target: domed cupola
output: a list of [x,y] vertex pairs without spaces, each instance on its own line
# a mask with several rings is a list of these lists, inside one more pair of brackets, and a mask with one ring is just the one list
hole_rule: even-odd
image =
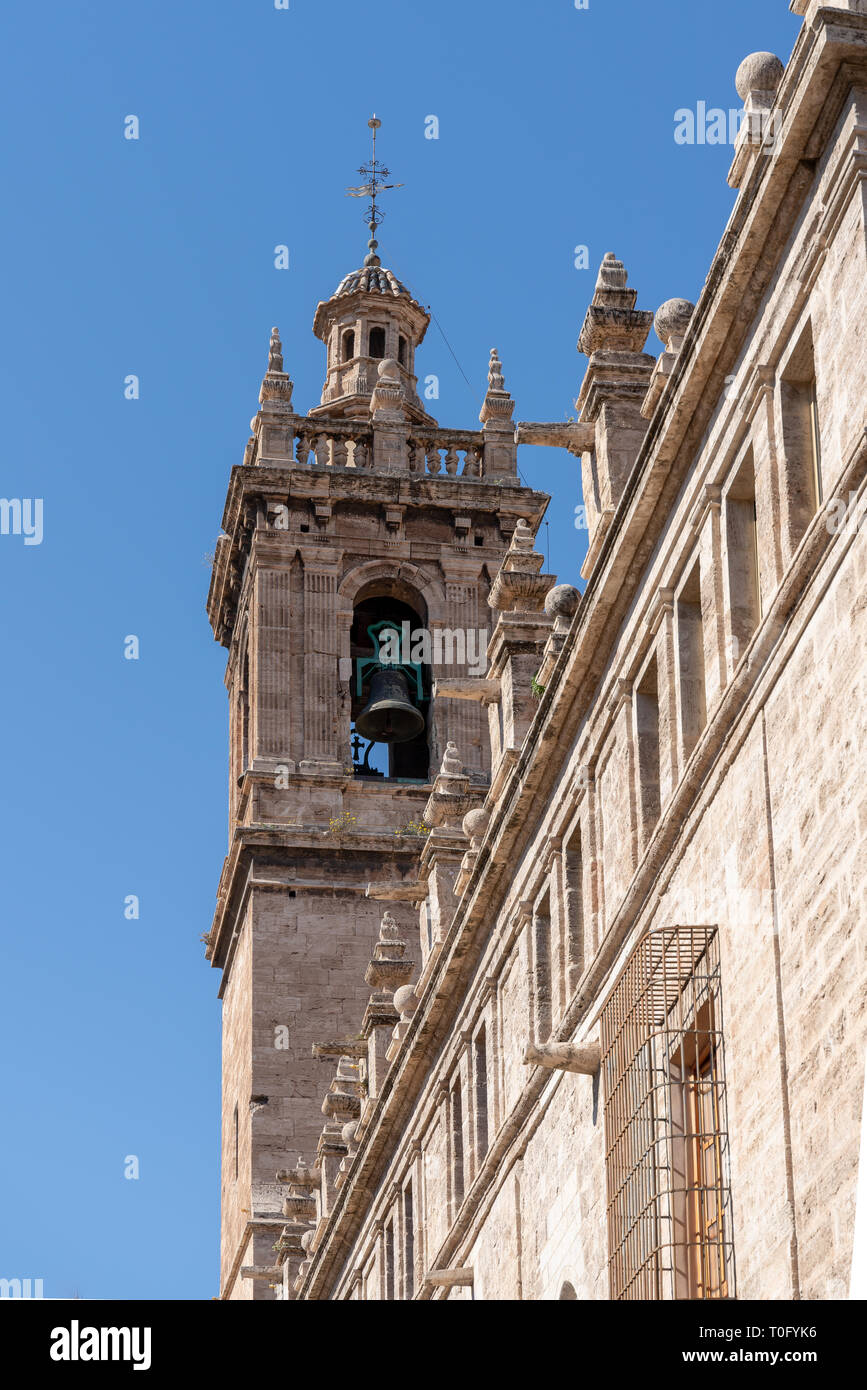
[[348,191],[354,196],[370,197],[368,253],[361,268],[345,276],[330,299],[318,305],[313,324],[314,334],[327,345],[327,373],[320,404],[309,414],[361,418],[369,414],[380,363],[389,360],[395,362],[408,418],[419,423],[437,423],[424,409],[416,389],[415,352],[423,340],[431,317],[396,276],[381,264],[375,232],[383,216],[375,201],[381,190],[394,186],[383,183],[389,171],[376,161],[376,131],[381,123],[375,117],[368,123],[373,131],[374,152],[372,163],[359,171],[368,177],[368,183]]
[[420,402],[414,366],[416,348],[421,344],[431,318],[393,273],[382,266],[374,249],[362,268],[344,277],[330,300],[319,304],[314,321],[314,332],[327,346],[327,373],[320,406],[309,412],[357,418],[367,416],[380,362],[392,358],[397,364],[409,419],[434,423]]

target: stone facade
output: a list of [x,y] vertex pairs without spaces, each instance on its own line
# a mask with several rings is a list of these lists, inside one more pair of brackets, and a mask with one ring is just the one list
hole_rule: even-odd
[[[223,1297],[374,1299],[840,1298],[848,1293],[867,1031],[865,999],[867,643],[867,6],[793,1],[805,20],[790,62],[753,54],[737,73],[746,119],[729,177],[739,194],[697,306],[673,299],[655,315],[663,356],[644,353],[651,325],[621,262],[606,255],[578,344],[589,357],[575,424],[517,424],[495,355],[478,434],[439,430],[417,401],[412,365],[427,319],[394,276],[357,272],[316,315],[330,360],[323,405],[296,417],[276,338],[245,463],[233,473],[208,607],[216,635],[227,645],[232,724],[231,839],[207,955],[224,972]],[[428,625],[492,627],[485,673],[436,669],[427,716],[428,773],[370,780],[345,768],[352,710],[346,675],[354,610],[370,595],[402,600]],[[590,537],[583,594],[545,574],[533,541],[547,500],[517,485],[515,442],[561,445],[579,458]],[[380,320],[401,362],[339,362]],[[393,833],[424,819],[426,838]]]

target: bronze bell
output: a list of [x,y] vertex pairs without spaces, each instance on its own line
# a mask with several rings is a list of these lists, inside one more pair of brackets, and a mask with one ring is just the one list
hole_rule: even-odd
[[363,737],[372,742],[387,743],[402,743],[411,740],[421,733],[425,727],[424,715],[411,703],[406,675],[402,670],[383,667],[374,672],[371,679],[370,699],[355,721],[356,730]]

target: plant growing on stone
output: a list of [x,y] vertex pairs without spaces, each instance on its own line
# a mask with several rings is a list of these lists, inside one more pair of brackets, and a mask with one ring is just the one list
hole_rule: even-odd
[[430,833],[430,827],[420,821],[409,821],[405,827],[394,832],[397,836],[416,836],[427,837]]
[[352,832],[357,822],[357,816],[353,815],[347,811],[343,811],[339,817],[331,817],[329,820],[329,832],[331,836],[339,839]]

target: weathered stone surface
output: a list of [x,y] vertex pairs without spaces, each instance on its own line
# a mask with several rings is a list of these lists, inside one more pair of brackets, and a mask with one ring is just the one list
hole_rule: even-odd
[[[284,808],[257,767],[242,774],[233,722],[232,841],[208,952],[224,972],[224,1297],[269,1296],[266,1278],[241,1278],[241,1270],[269,1272],[284,1216],[267,1186],[291,1145],[319,1155],[316,1235],[288,1237],[283,1287],[300,1299],[604,1299],[610,1297],[606,1108],[613,1103],[603,1044],[608,1009],[636,944],[688,926],[712,934],[720,955],[712,1032],[720,1079],[720,1164],[730,1201],[724,1224],[735,1253],[729,1295],[766,1300],[845,1297],[848,1288],[867,1032],[867,796],[863,790],[867,721],[867,212],[863,131],[867,122],[867,14],[809,1],[795,59],[782,74],[771,55],[752,55],[738,78],[757,110],[772,98],[784,112],[772,159],[750,144],[741,191],[697,305],[668,301],[657,317],[666,352],[656,365],[641,351],[649,328],[621,263],[607,256],[581,339],[590,356],[581,399],[585,485],[604,483],[583,596],[545,576],[515,487],[490,591],[497,617],[482,700],[467,699],[458,674],[436,699],[432,725],[457,745],[436,744],[436,785],[358,784],[324,769],[340,745],[315,701],[313,773],[291,773]],[[328,624],[346,610],[328,594],[360,592],[388,532],[347,517],[378,502],[375,479],[315,467],[291,469],[291,497],[331,497],[334,531],[320,549],[314,626],[291,654],[292,601],[304,602],[308,549],[244,526],[247,474],[270,471],[250,459],[230,496],[226,544],[218,551],[210,613],[229,641],[232,701],[245,693],[240,625],[247,616],[260,644],[248,678],[254,727],[295,729],[299,715],[281,702],[281,672],[304,673],[345,653]],[[447,499],[461,525],[441,528],[447,549],[473,509],[458,496],[464,476],[428,472],[401,496],[403,532],[416,536]],[[389,575],[397,593],[423,581],[429,612],[470,611],[462,578],[427,553],[399,558]],[[694,960],[677,983],[684,1022],[665,1064],[687,1067],[700,1006]],[[367,963],[408,959],[397,947],[417,929],[420,951],[410,984],[377,975],[374,1002],[363,982]],[[312,1041],[356,1038],[364,1036],[333,1083],[310,1055]],[[499,362],[492,359],[486,441],[506,414]],[[289,581],[232,580],[243,551]],[[269,1052],[268,1031],[285,1013],[299,1034],[288,1053]],[[428,807],[434,829],[421,846],[392,833]],[[378,883],[396,918],[375,948],[380,910],[360,885]],[[338,845],[315,827],[348,809],[358,827]],[[534,442],[563,443],[554,426],[520,426]],[[238,1179],[233,1178],[232,1109],[239,1097]],[[309,1190],[301,1186],[289,1206],[310,1220]],[[488,727],[452,724],[459,714],[485,712]],[[326,1093],[335,1117],[319,1135]]]

